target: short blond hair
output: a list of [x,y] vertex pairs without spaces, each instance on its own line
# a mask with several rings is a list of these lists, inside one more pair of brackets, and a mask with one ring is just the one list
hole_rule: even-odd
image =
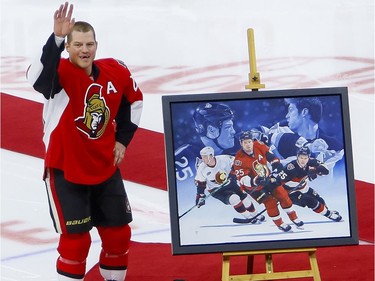
[[82,21],[77,21],[79,22],[75,22],[75,23],[72,30],[67,36],[67,42],[70,43],[72,39],[72,35],[71,35],[73,31],[83,32],[87,32],[92,31],[94,37],[95,43],[96,41],[96,36],[95,31],[92,25],[86,22]]

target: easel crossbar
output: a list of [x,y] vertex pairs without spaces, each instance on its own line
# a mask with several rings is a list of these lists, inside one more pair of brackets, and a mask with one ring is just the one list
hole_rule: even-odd
[[289,253],[308,252],[314,252],[317,250],[314,248],[297,248],[295,249],[285,249],[279,250],[281,249],[271,250],[261,250],[253,251],[233,252],[229,252],[223,253],[223,256],[238,256],[253,255],[272,254]]
[[300,271],[276,272],[272,273],[260,273],[249,275],[231,275],[229,280],[232,281],[242,281],[247,280],[245,281],[260,280],[270,280],[285,279],[296,278],[313,277],[315,273],[311,270],[302,270]]

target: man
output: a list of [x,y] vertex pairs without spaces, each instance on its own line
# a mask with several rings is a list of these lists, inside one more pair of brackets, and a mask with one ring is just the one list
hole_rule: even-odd
[[225,104],[221,103],[206,103],[197,107],[194,113],[193,117],[196,130],[199,135],[202,142],[205,146],[209,146],[213,147],[216,155],[223,154],[225,151],[234,147],[234,138],[236,131],[234,130],[233,121],[234,115],[230,107]]
[[[233,171],[244,190],[248,193],[260,204],[264,204],[268,215],[279,229],[286,232],[291,230],[291,226],[285,223],[280,215],[278,208],[278,203],[287,214],[292,222],[298,227],[302,227],[303,221],[299,220],[293,206],[292,202],[284,188],[279,184],[278,175],[283,168],[278,158],[270,152],[268,146],[257,140],[255,135],[249,131],[241,132],[240,139],[240,144],[242,149],[237,152],[233,165]],[[272,171],[267,167],[271,164]]]
[[258,221],[262,221],[266,218],[262,215],[258,215],[255,219],[256,213],[255,208],[249,195],[241,190],[237,183],[236,178],[230,174],[234,158],[233,156],[225,155],[221,155],[215,156],[213,147],[206,146],[199,152],[202,158],[202,162],[199,166],[195,178],[195,182],[197,187],[196,204],[198,208],[205,205],[206,191],[215,198],[227,205],[231,205],[237,213],[241,214],[245,218],[234,218],[232,222],[241,223],[255,223]]
[[288,126],[291,130],[307,140],[315,140],[320,138],[327,144],[327,148],[335,150],[339,150],[343,148],[343,143],[339,141],[335,138],[326,134],[319,126],[319,123],[321,120],[323,112],[323,107],[322,102],[317,98],[313,98],[310,97],[306,98],[289,98],[285,99],[288,105],[288,112],[286,116]]
[[179,182],[192,182],[196,173],[196,169],[199,164],[199,152],[203,147],[208,146],[213,147],[215,155],[223,154],[234,155],[236,151],[232,148],[236,145],[234,141],[236,130],[235,132],[233,121],[234,115],[230,107],[223,103],[209,102],[200,105],[195,109],[192,118],[194,123],[195,129],[199,136],[201,143],[199,144],[185,144],[179,147],[175,150],[176,178]]
[[[58,248],[59,256],[57,262],[58,280],[83,280],[86,269],[86,261],[91,243],[90,230],[96,226],[102,241],[102,249],[99,261],[101,274],[105,280],[114,280],[121,281],[125,279],[128,262],[128,254],[131,231],[129,225],[132,219],[132,214],[118,166],[122,162],[126,148],[129,144],[138,126],[142,110],[142,95],[125,64],[114,59],[105,59],[95,60],[97,45],[94,28],[86,22],[77,22],[72,18],[73,6],[66,2],[54,14],[54,31],[44,46],[39,61],[29,67],[27,75],[35,90],[43,94],[45,99],[43,112],[44,126],[44,141],[46,149],[44,181],[46,185],[50,208],[50,213],[56,230],[60,235]],[[61,58],[66,37],[65,48],[69,55],[69,59]]]
[[319,126],[319,122],[321,121],[323,110],[322,102],[318,98],[312,97],[302,97],[300,98],[288,98],[284,101],[288,104],[288,111],[286,115],[286,123],[282,122],[276,124],[268,130],[269,140],[270,144],[276,148],[273,152],[282,159],[295,158],[295,150],[303,146],[308,146],[313,154],[322,161],[328,163],[329,160],[332,169],[336,162],[342,159],[344,151],[342,142],[324,132]]
[[292,161],[285,166],[284,172],[281,176],[284,188],[288,191],[290,197],[293,203],[302,207],[307,207],[315,212],[324,216],[336,222],[341,221],[342,217],[337,211],[329,210],[324,200],[313,188],[309,187],[308,182],[317,178],[317,176],[323,176],[328,174],[329,172],[328,168],[322,163],[316,159],[311,157],[310,149],[306,147],[301,147],[297,153],[297,159]]

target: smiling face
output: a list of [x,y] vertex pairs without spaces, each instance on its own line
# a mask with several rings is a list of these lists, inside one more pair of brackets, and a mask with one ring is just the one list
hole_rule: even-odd
[[70,35],[70,39],[66,44],[66,49],[69,54],[69,60],[75,65],[85,70],[86,74],[90,75],[92,71],[92,65],[95,58],[97,47],[97,42],[95,41],[95,37],[93,31],[84,32],[73,30]]

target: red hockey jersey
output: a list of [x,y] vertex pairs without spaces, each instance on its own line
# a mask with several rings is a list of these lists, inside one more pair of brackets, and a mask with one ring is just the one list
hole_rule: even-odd
[[43,94],[45,98],[43,114],[44,128],[44,141],[46,148],[45,167],[63,170],[66,179],[72,182],[80,184],[97,184],[106,180],[115,173],[116,168],[113,164],[113,151],[116,140],[127,146],[139,124],[142,108],[142,93],[133,79],[129,70],[123,63],[114,59],[102,59],[94,61],[93,72],[93,80],[80,68],[75,66],[67,59],[60,59],[62,48],[57,48],[52,35],[45,46],[39,64],[29,71],[33,71],[33,85],[35,89]]
[[252,179],[259,177],[265,178],[269,176],[270,170],[267,165],[269,158],[267,161],[267,156],[269,149],[266,145],[258,141],[254,141],[253,154],[251,155],[246,154],[242,149],[236,153],[235,158],[233,165],[233,170],[239,180],[244,176],[248,176]]

